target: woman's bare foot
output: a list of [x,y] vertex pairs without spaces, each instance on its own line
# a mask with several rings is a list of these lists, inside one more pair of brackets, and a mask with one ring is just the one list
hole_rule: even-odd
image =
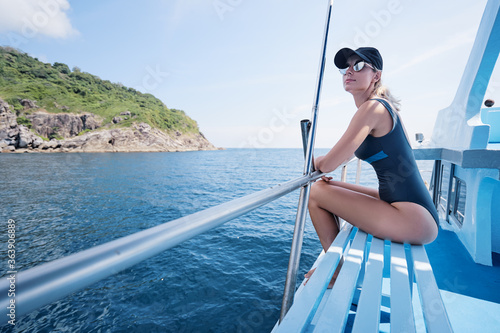
[[315,268],[311,269],[308,273],[307,272],[304,276],[305,279],[307,279],[304,283],[304,285],[306,285],[309,279],[312,275],[316,269],[317,268]]
[[[337,267],[336,271],[335,271],[333,276],[327,288],[329,289],[333,288],[333,286],[338,276],[340,269],[342,265],[342,261]],[[304,278],[307,279],[304,283],[305,286],[313,274],[316,269],[317,268],[314,268],[304,275]]]

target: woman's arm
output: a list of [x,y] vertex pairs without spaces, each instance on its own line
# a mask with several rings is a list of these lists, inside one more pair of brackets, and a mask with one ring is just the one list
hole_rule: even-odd
[[320,156],[315,159],[315,164],[316,168],[323,172],[327,173],[332,171],[342,164],[350,160],[354,153],[365,139],[379,124],[384,119],[383,117],[385,109],[379,102],[370,100],[364,103],[363,103],[354,115],[346,131],[332,149],[324,156]]

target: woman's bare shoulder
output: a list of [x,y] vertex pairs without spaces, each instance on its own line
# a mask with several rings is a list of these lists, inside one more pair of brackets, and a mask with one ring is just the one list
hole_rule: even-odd
[[385,109],[386,110],[384,105],[378,101],[373,99],[370,99],[366,101],[358,108],[357,112],[366,116],[369,115],[375,116],[379,116],[385,113]]

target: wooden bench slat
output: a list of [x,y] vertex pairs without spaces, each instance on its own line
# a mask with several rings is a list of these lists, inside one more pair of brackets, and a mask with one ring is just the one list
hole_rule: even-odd
[[356,288],[357,280],[363,261],[366,244],[367,234],[362,231],[358,231],[349,250],[334,286],[332,290],[314,330],[320,332],[343,332],[347,319],[353,296]]
[[382,283],[384,263],[384,241],[374,237],[372,241],[369,256],[366,265],[366,270],[362,288],[352,332],[354,333],[379,332],[380,310],[382,295]]
[[391,251],[390,290],[390,303],[391,311],[390,315],[391,327],[391,332],[415,332],[415,325],[413,312],[407,263],[403,244],[395,243],[391,243]]
[[335,239],[331,246],[318,262],[315,272],[311,277],[306,286],[301,286],[299,291],[295,297],[294,303],[275,332],[299,332],[303,331],[313,318],[318,306],[319,305],[343,253],[352,230],[352,225],[346,223]]
[[422,306],[424,319],[426,326],[428,332],[436,332],[440,333],[453,332],[453,330],[450,323],[437,285],[435,279],[428,257],[423,246],[414,246],[410,247],[414,262],[414,268],[415,276]]

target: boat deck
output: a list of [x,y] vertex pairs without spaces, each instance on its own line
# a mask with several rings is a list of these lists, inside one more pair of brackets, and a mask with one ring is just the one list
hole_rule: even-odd
[[450,231],[440,230],[438,238],[432,243],[426,246],[427,253],[430,261],[452,325],[455,332],[476,332],[479,324],[482,332],[500,332],[500,254],[494,254],[493,261],[493,266],[486,266],[475,263],[461,243],[456,234]]

